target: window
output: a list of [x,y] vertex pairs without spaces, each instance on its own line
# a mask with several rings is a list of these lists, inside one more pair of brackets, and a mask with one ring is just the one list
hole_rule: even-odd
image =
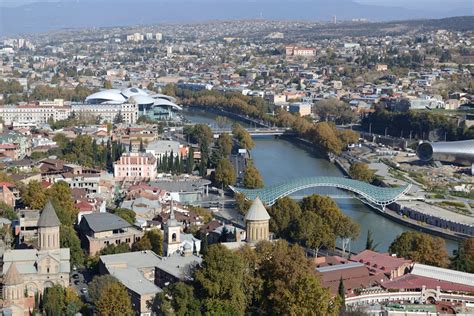
[[177,240],[176,233],[173,233],[172,236],[172,242],[175,242]]

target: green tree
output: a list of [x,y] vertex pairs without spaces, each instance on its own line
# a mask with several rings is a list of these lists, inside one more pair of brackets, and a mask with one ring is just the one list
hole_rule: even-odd
[[201,269],[197,270],[195,274],[196,292],[200,294],[203,309],[206,314],[214,315],[218,314],[235,315],[244,315],[246,304],[244,290],[244,264],[242,258],[222,245],[218,244],[210,246],[203,260]]
[[105,287],[101,293],[100,297],[97,302],[96,305],[97,314],[103,316],[110,316],[123,315],[130,316],[134,315],[131,300],[126,288],[119,282],[115,282]]
[[306,247],[315,251],[315,257],[317,257],[319,250],[323,247],[330,248],[334,248],[336,239],[334,234],[329,226],[322,220],[320,216],[313,212],[306,212],[301,216],[296,219],[295,228],[293,233],[294,239],[298,241],[302,246]]
[[188,174],[192,174],[194,170],[194,152],[193,148],[190,148],[188,154],[187,160],[186,171]]
[[222,133],[217,140],[217,150],[221,159],[223,159],[228,158],[228,157],[231,153],[233,145],[232,138],[228,133]]
[[269,210],[270,220],[270,230],[276,234],[276,236],[286,239],[289,239],[291,230],[290,224],[300,217],[302,213],[299,204],[292,199],[288,197],[284,197],[277,200],[272,206]]
[[113,210],[110,212],[120,217],[129,223],[133,225],[135,223],[136,219],[136,214],[133,210],[122,208],[117,208]]
[[340,301],[340,304],[341,308],[340,312],[344,312],[345,310],[345,290],[343,280],[341,275],[341,277],[339,282],[338,291],[338,297]]
[[69,248],[70,250],[71,258],[70,262],[72,266],[82,266],[84,262],[84,253],[81,247],[80,241],[75,230],[70,226],[61,225],[60,230],[60,244],[61,248]]
[[454,252],[454,256],[451,258],[451,262],[450,267],[457,270],[466,272],[470,273],[474,273],[474,238],[470,238],[464,240],[459,244],[458,249]]
[[394,253],[398,256],[413,260],[420,263],[442,267],[446,267],[448,264],[448,255],[446,249],[444,239],[437,237],[433,237],[427,234],[413,231],[406,231],[397,237],[391,244],[389,248],[390,253]]
[[215,182],[220,185],[224,188],[230,185],[234,185],[236,181],[236,176],[235,171],[232,165],[229,160],[225,159],[224,159],[222,160],[221,160],[216,168],[214,178]]
[[[152,309],[158,314],[161,313],[167,314],[167,312],[171,314],[179,316],[194,315],[201,315],[200,310],[200,304],[199,300],[195,296],[194,289],[192,286],[182,282],[177,282],[165,288],[163,292],[157,294],[155,301],[157,301],[156,307]],[[173,311],[168,311],[170,309]]]
[[373,181],[375,173],[375,171],[370,169],[369,168],[367,164],[360,162],[355,162],[350,166],[349,173],[350,177],[356,180],[367,182],[369,183]]
[[2,217],[6,218],[10,220],[14,220],[18,219],[18,216],[14,209],[4,202],[2,201],[0,201],[0,217]]
[[56,284],[51,287],[47,288],[43,296],[43,309],[46,315],[51,316],[61,315],[65,309],[65,305],[64,288],[60,285]]
[[260,174],[259,170],[250,162],[247,166],[244,171],[243,183],[245,188],[252,189],[263,188],[264,184],[262,176]]
[[366,244],[365,249],[369,250],[376,251],[376,249],[378,245],[378,243],[376,244],[373,239],[372,235],[372,231],[369,229],[367,232]]

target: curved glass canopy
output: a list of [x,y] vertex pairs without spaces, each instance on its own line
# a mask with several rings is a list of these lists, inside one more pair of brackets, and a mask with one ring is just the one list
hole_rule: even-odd
[[369,202],[383,207],[394,202],[408,191],[411,186],[410,184],[403,186],[393,188],[379,187],[360,181],[342,177],[305,177],[291,179],[285,182],[259,189],[248,189],[230,186],[233,191],[237,193],[241,193],[249,200],[253,200],[258,196],[266,206],[271,206],[280,198],[301,190],[314,187],[334,187],[350,191],[356,194],[361,198]]

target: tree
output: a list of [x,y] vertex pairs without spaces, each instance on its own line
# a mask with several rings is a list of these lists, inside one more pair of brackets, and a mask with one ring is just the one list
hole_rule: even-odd
[[[182,282],[177,282],[165,288],[163,292],[157,294],[155,301],[157,302],[156,307],[152,309],[157,313],[164,312],[166,315],[168,311],[171,314],[179,316],[194,315],[200,315],[200,304],[199,300],[195,296],[194,289],[192,286]],[[172,309],[172,312],[167,310]]]
[[228,119],[225,117],[221,116],[217,116],[215,120],[219,128],[221,128],[221,129],[225,127],[228,123]]
[[433,237],[427,234],[411,231],[406,231],[397,237],[391,244],[389,248],[390,253],[394,253],[398,256],[413,260],[420,263],[442,267],[446,267],[448,264],[448,255],[446,249],[444,239],[437,237]]
[[302,212],[299,204],[292,199],[288,197],[284,197],[277,200],[272,206],[269,210],[270,220],[270,230],[276,234],[276,236],[286,239],[290,239],[290,223],[293,223],[296,219],[300,217]]
[[314,125],[308,132],[308,137],[311,142],[317,146],[328,152],[336,154],[340,154],[343,148],[343,144],[336,134],[334,129],[331,125],[326,122],[321,122]]
[[260,259],[260,274],[263,280],[262,306],[268,315],[313,315],[316,310],[319,315],[337,315],[337,304],[332,300],[328,289],[323,288],[320,283],[314,267],[308,261],[302,248],[296,245],[290,246],[286,241],[280,240],[272,243],[268,242],[262,242],[257,245],[257,253]]
[[130,252],[130,248],[128,244],[129,243],[121,243],[117,245],[113,244],[108,245],[100,251],[100,255],[106,255],[123,253]]
[[200,295],[204,313],[209,314],[244,315],[246,304],[244,290],[244,264],[241,257],[234,252],[219,244],[210,246],[204,258],[201,269],[197,270],[195,274],[196,292]]
[[371,182],[372,182],[374,178],[375,172],[374,170],[369,169],[367,164],[360,162],[355,162],[350,166],[349,173],[350,177],[357,180],[370,183]]
[[81,247],[80,241],[75,230],[70,226],[61,225],[60,230],[60,244],[61,248],[70,248],[71,258],[70,262],[72,266],[79,266],[83,265],[84,261],[84,253]]
[[144,237],[148,239],[150,242],[151,246],[151,250],[152,250],[158,255],[162,256],[163,254],[163,236],[160,230],[158,229],[153,229],[145,232]]
[[4,202],[2,201],[0,201],[0,217],[2,217],[6,218],[10,220],[14,220],[18,219],[18,216],[14,209]]
[[101,293],[100,297],[96,304],[97,315],[106,316],[125,315],[130,316],[134,315],[131,300],[126,288],[122,284],[118,282],[114,282],[105,287]]
[[216,168],[214,178],[215,182],[220,185],[224,188],[230,185],[231,185],[235,184],[236,180],[236,176],[235,171],[232,165],[229,160],[225,159],[221,160]]
[[140,137],[139,152],[144,153],[145,151],[145,149],[143,141]]
[[248,131],[239,124],[235,124],[232,132],[234,137],[238,140],[239,144],[239,147],[245,149],[250,150],[256,145],[248,132]]
[[47,288],[43,296],[43,309],[46,315],[50,316],[61,315],[65,307],[64,292],[64,288],[60,285],[56,284],[51,287]]
[[48,199],[46,192],[46,190],[40,182],[36,180],[31,180],[28,184],[21,192],[21,196],[25,205],[33,209],[42,209],[46,203]]
[[101,296],[101,295],[107,287],[111,285],[111,284],[118,283],[118,281],[116,278],[109,274],[104,274],[106,275],[96,275],[89,284],[88,288],[89,290],[89,294],[93,303],[96,304],[99,300]]
[[365,249],[373,251],[376,251],[376,249],[378,245],[378,243],[376,244],[373,239],[372,235],[372,231],[369,229],[367,232],[367,236]]
[[345,310],[345,290],[343,280],[341,275],[341,277],[339,282],[338,291],[338,297],[340,301],[341,310],[339,311],[344,312]]
[[108,89],[112,89],[112,83],[110,81],[106,80],[105,82],[104,80],[103,88]]
[[121,113],[120,111],[114,118],[113,123],[116,124],[120,124],[124,122],[124,118],[122,114]]
[[450,267],[457,270],[466,272],[470,273],[474,273],[474,238],[464,239],[459,245],[458,248],[454,253],[453,259],[452,257]]
[[47,195],[51,201],[53,205],[57,215],[62,225],[71,226],[76,222],[79,211],[74,205],[74,202],[72,198],[72,193],[71,189],[67,183],[63,181],[57,182],[47,189]]
[[217,150],[221,159],[223,159],[228,158],[228,157],[231,153],[233,144],[232,139],[232,137],[227,133],[222,133],[217,140]]
[[152,247],[149,239],[145,237],[142,237],[141,239],[133,243],[132,247],[132,251],[136,251],[151,250]]
[[117,208],[113,210],[110,212],[120,217],[129,223],[133,225],[135,223],[136,219],[136,214],[133,210],[122,208]]
[[190,148],[188,154],[187,160],[186,171],[188,174],[192,174],[194,170],[194,152],[193,148]]
[[328,225],[324,223],[320,216],[313,212],[306,212],[301,216],[296,219],[295,228],[293,233],[294,239],[298,241],[302,246],[306,247],[315,251],[315,257],[317,257],[320,247],[334,248],[336,239],[334,234],[331,229]]
[[65,309],[64,314],[67,316],[75,316],[81,309],[83,305],[81,300],[74,289],[72,287],[68,287],[64,289],[64,297]]
[[244,171],[244,175],[243,182],[245,188],[252,189],[262,188],[264,187],[264,183],[259,171],[254,165],[250,162],[247,166]]

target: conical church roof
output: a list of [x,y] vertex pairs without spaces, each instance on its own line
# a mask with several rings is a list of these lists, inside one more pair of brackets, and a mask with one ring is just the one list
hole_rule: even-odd
[[52,201],[48,201],[45,206],[42,212],[38,221],[38,227],[55,227],[60,226],[60,222],[58,218],[54,208],[51,202]]
[[13,261],[4,277],[3,282],[6,285],[16,285],[21,284],[23,283],[23,279],[16,267],[15,261],[14,263]]
[[270,220],[270,217],[265,207],[259,197],[257,197],[253,202],[246,215],[245,218],[246,221],[257,221]]

